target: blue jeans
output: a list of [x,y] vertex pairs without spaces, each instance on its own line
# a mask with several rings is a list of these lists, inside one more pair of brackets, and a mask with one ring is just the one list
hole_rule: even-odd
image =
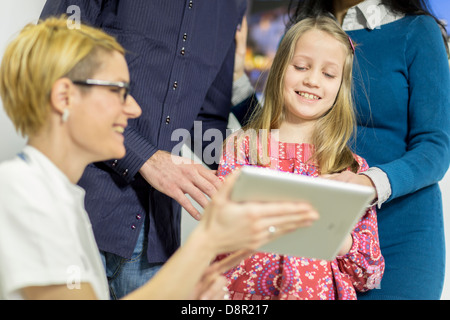
[[126,259],[111,253],[100,251],[101,256],[106,272],[108,280],[111,298],[113,300],[121,298],[138,288],[142,286],[151,279],[162,266],[160,263],[149,263],[147,259],[147,228],[143,227],[146,225],[145,222],[141,229],[136,246],[131,259]]

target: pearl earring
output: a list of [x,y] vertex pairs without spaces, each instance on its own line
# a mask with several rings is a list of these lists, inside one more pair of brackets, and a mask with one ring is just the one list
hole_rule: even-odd
[[70,113],[69,109],[64,109],[64,110],[62,114],[62,121],[63,123],[67,122],[69,117]]

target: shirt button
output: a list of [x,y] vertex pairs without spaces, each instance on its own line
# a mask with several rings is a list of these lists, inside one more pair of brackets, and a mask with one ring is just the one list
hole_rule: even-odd
[[183,41],[186,41],[187,39],[187,35],[185,32],[183,36]]
[[124,177],[128,175],[128,169],[125,169],[122,174],[123,177],[124,175]]
[[181,50],[180,54],[181,52],[181,56],[182,54],[184,57],[185,53],[185,49],[184,46]]
[[189,9],[192,9],[193,5],[193,0],[190,0],[189,3]]
[[175,90],[178,86],[178,84],[176,80],[173,84],[173,90]]
[[112,167],[116,167],[118,163],[118,160],[114,160],[112,164]]
[[143,217],[139,214],[137,216],[136,214],[136,219],[139,220]]
[[167,116],[166,119],[165,123],[168,124],[170,123],[170,116]]
[[131,227],[132,230],[135,230],[136,228],[135,224],[134,226],[133,224]]

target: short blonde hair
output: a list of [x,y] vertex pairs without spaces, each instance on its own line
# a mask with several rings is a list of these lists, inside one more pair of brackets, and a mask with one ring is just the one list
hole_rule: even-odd
[[0,93],[5,111],[12,121],[17,131],[24,136],[36,134],[48,120],[51,108],[50,103],[50,93],[55,82],[60,78],[67,77],[73,80],[86,79],[94,74],[100,67],[102,53],[111,53],[115,51],[125,55],[125,49],[111,36],[98,29],[81,24],[79,28],[73,29],[68,28],[66,17],[57,18],[53,17],[24,27],[20,33],[9,45],[5,51],[0,69]]
[[355,131],[355,117],[352,99],[352,86],[353,44],[346,33],[342,29],[331,17],[319,16],[314,18],[307,18],[296,23],[287,31],[280,44],[271,67],[264,91],[264,106],[256,109],[252,116],[247,128],[254,129],[278,129],[285,117],[284,96],[283,86],[286,70],[294,54],[297,42],[302,35],[308,31],[314,29],[319,30],[331,35],[347,48],[341,86],[334,104],[330,111],[320,118],[313,134],[313,141],[315,148],[314,159],[319,165],[321,174],[339,172],[349,167],[354,171],[359,168],[347,144]]

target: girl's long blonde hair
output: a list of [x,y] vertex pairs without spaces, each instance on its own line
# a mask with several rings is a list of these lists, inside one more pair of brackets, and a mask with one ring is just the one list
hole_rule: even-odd
[[349,140],[355,132],[355,117],[352,100],[352,84],[353,44],[348,36],[332,18],[322,16],[314,18],[307,18],[293,25],[286,33],[279,46],[269,73],[263,96],[263,106],[258,106],[252,115],[248,125],[244,128],[244,132],[249,129],[259,130],[264,128],[267,132],[279,128],[285,116],[283,88],[286,69],[294,54],[296,44],[299,38],[308,30],[315,29],[326,32],[345,45],[347,52],[341,86],[334,105],[328,112],[317,121],[313,136],[313,142],[315,149],[312,160],[319,165],[321,174],[340,172],[350,167],[356,173],[359,167],[348,145]]

